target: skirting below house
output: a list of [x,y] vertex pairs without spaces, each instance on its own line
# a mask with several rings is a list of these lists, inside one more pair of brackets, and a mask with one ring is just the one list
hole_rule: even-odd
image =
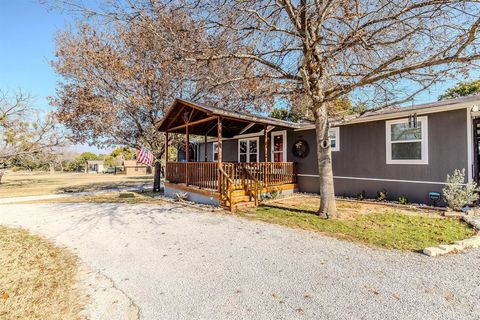
[[221,205],[220,204],[218,194],[214,191],[207,190],[189,186],[182,184],[176,184],[165,182],[164,189],[164,195],[168,197],[172,197],[172,198],[176,197],[176,194],[182,194],[186,193],[188,201],[217,206]]
[[[442,193],[443,183],[420,181],[409,181],[382,179],[368,179],[341,177],[334,177],[335,194],[339,196],[356,197],[357,194],[364,191],[367,198],[375,198],[378,191],[387,191],[389,200],[397,200],[401,195],[405,195],[410,202],[432,204],[428,196],[428,192],[437,192]],[[300,192],[319,193],[319,177],[312,175],[306,175],[298,174],[298,186]],[[439,201],[436,205],[444,205],[443,201]]]
[[[216,190],[206,189],[201,189],[194,186],[187,186],[184,184],[180,184],[165,182],[164,187],[164,196],[175,198],[177,194],[186,194],[188,202],[189,201],[216,206],[220,206],[219,194]],[[298,191],[298,187],[297,184],[285,184],[283,185],[271,186],[264,188],[260,190],[260,194],[267,197],[274,191],[281,195],[290,194]]]

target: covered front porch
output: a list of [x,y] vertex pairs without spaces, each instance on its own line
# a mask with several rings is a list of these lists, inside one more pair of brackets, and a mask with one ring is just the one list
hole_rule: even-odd
[[[203,149],[203,159],[196,158],[197,161],[174,162],[168,159],[168,143],[167,144],[165,174],[166,181],[165,188],[171,194],[176,191],[190,194],[190,200],[222,205],[232,211],[240,204],[258,205],[261,195],[275,190],[280,191],[293,192],[296,188],[297,177],[294,162],[286,162],[286,135],[274,135],[271,150],[271,161],[268,160],[269,133],[273,130],[296,128],[296,124],[266,117],[262,117],[216,108],[202,106],[183,100],[177,99],[158,126],[158,131],[165,132],[166,142],[170,141],[171,134],[185,134],[185,146],[190,146],[190,136],[201,136],[202,143],[198,146]],[[231,139],[235,137],[253,135],[258,138],[241,140],[238,147],[238,161],[223,162],[223,139]],[[190,147],[185,147],[185,160],[192,160]],[[263,156],[260,160],[260,146],[259,139],[263,139]],[[209,152],[208,146],[213,140],[215,145]]]

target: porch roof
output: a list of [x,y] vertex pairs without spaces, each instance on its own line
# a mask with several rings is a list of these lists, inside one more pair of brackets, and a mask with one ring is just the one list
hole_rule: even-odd
[[189,133],[193,135],[198,135],[217,136],[217,129],[218,117],[222,117],[222,135],[225,137],[232,137],[236,135],[263,131],[265,125],[283,128],[290,128],[295,129],[300,127],[300,124],[293,123],[273,118],[249,114],[235,111],[235,112],[216,107],[206,106],[180,99],[176,99],[159,124],[157,130],[161,132],[184,133],[188,123],[189,128]]

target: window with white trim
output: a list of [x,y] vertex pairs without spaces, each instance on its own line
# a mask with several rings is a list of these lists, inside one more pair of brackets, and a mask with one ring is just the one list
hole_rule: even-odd
[[257,136],[256,138],[242,139],[238,140],[238,161],[241,162],[258,162],[258,160],[259,140]]
[[329,129],[329,136],[331,151],[339,151],[340,149],[340,140],[339,127],[336,127]]
[[213,153],[213,161],[217,161],[218,159],[218,142],[213,142],[212,146],[213,148],[212,155]]
[[386,160],[387,164],[428,164],[428,120],[426,116],[417,118],[416,124],[407,118],[388,121],[386,121]]

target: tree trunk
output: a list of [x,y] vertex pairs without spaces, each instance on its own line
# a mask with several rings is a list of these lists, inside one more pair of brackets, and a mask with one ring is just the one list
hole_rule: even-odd
[[318,103],[314,105],[314,112],[316,132],[317,148],[318,170],[320,178],[320,184],[319,188],[320,192],[320,207],[316,215],[326,218],[336,218],[337,216],[333,178],[333,174],[331,156],[331,152],[329,136],[329,125],[327,107],[324,103]]
[[154,166],[154,182],[153,191],[156,192],[160,192],[161,186],[161,166],[160,161],[155,161]]
[[165,152],[165,144],[163,143],[159,146],[151,145],[150,147],[153,152],[154,149],[154,159],[155,157],[154,166],[154,178],[153,191],[156,192],[160,192],[161,190],[161,181],[162,173],[164,177],[165,176],[163,173],[164,169],[162,165],[161,164],[161,159],[163,155]]

